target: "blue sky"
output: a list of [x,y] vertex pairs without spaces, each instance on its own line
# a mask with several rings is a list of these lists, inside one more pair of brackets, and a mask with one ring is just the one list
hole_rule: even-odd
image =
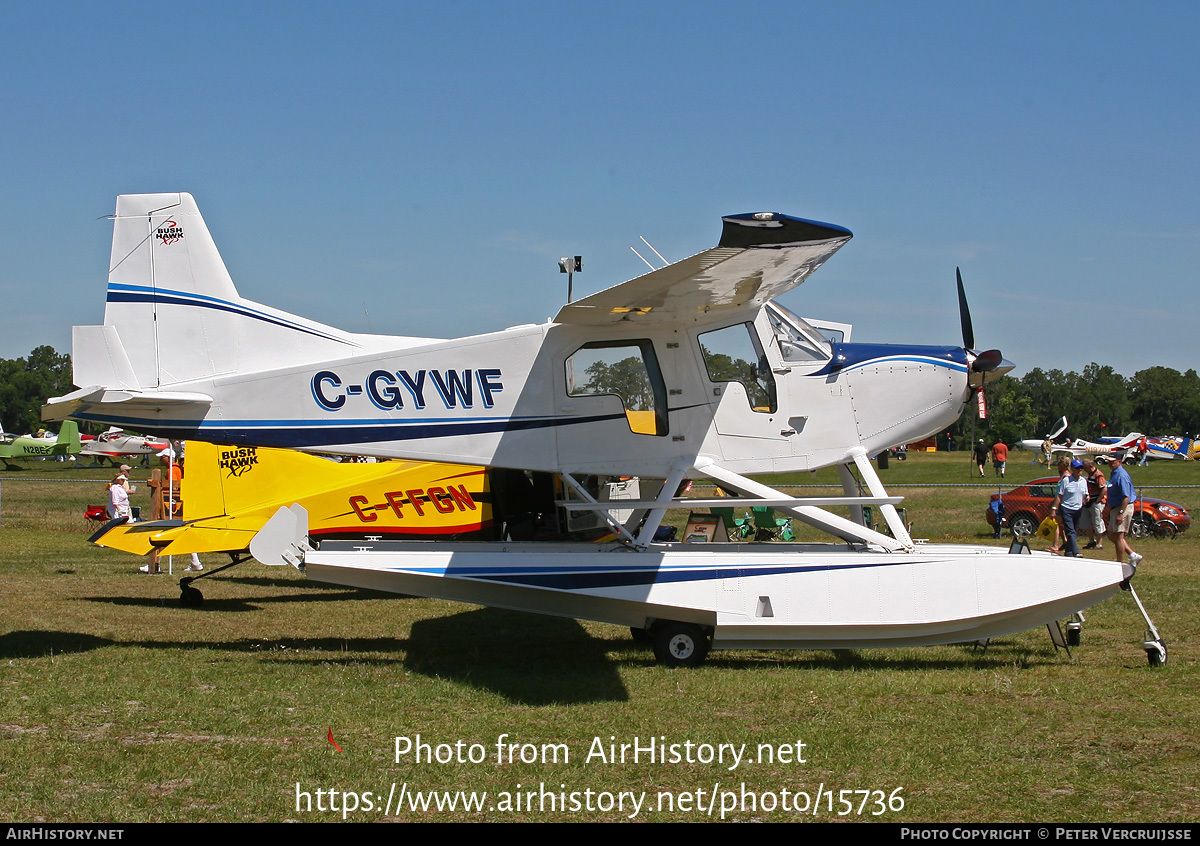
[[0,39],[0,143],[4,190],[0,213],[0,357],[14,358],[43,343],[68,351],[71,325],[101,323],[111,224],[104,220],[119,193],[189,191],[195,196],[243,296],[351,330],[452,337],[547,319],[566,298],[557,256],[584,255],[575,291],[586,295],[646,270],[629,248],[642,236],[676,260],[716,244],[722,214],[767,210],[834,222],[855,231],[855,239],[783,303],[801,314],[854,323],[857,341],[959,343],[953,268],[963,267],[979,345],[1000,347],[1021,373],[1036,366],[1076,371],[1093,360],[1129,375],[1148,366],[1199,367],[1200,204],[1199,5],[1182,3],[599,3],[8,3]]

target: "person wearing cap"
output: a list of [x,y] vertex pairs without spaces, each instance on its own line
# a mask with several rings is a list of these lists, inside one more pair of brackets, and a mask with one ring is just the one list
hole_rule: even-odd
[[1113,543],[1115,552],[1115,560],[1121,564],[1127,555],[1129,563],[1136,569],[1143,556],[1133,551],[1126,540],[1126,536],[1131,526],[1136,496],[1131,479],[1123,464],[1123,456],[1119,453],[1111,453],[1106,456],[1099,456],[1100,460],[1107,461],[1111,471],[1110,480],[1108,484],[1105,511],[1108,527],[1108,536]]
[[1062,527],[1065,541],[1063,554],[1069,557],[1081,557],[1077,542],[1077,523],[1087,497],[1087,480],[1081,477],[1083,462],[1077,458],[1070,461],[1070,474],[1060,479],[1054,504],[1054,510]]
[[1083,463],[1083,474],[1088,484],[1088,495],[1081,518],[1080,531],[1088,535],[1091,539],[1084,549],[1102,549],[1103,538],[1106,530],[1103,514],[1107,490],[1106,479],[1092,458],[1084,458]]
[[975,463],[979,472],[979,477],[985,477],[984,469],[988,456],[988,451],[984,439],[980,438],[974,447],[973,454]]
[[129,495],[132,489],[125,474],[131,469],[126,465],[122,465],[119,471],[108,485],[109,503],[106,509],[109,520],[121,517],[129,518],[131,514]]

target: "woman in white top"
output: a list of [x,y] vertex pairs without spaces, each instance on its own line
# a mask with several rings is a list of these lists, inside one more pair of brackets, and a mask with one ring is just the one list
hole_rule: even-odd
[[130,518],[131,514],[129,502],[130,487],[126,475],[119,473],[109,485],[109,503],[106,510],[110,520],[120,517]]

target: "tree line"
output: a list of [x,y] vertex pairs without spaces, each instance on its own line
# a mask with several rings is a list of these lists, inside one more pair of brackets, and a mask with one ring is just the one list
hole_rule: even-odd
[[1093,363],[1086,366],[1081,373],[1035,368],[1020,378],[1005,376],[986,387],[987,420],[978,420],[974,402],[950,430],[957,448],[969,448],[972,433],[990,445],[1000,439],[1010,446],[1022,439],[1039,439],[1055,430],[1062,415],[1069,419],[1068,435],[1093,440],[1106,436],[1121,436],[1134,431],[1153,436],[1196,434],[1200,429],[1200,376],[1194,368],[1182,373],[1172,368],[1157,366],[1136,372],[1132,378],[1123,377],[1111,367]]
[[40,408],[47,398],[68,393],[73,389],[70,354],[58,354],[52,346],[44,345],[36,348],[26,357],[14,359],[0,359],[0,423],[6,432],[35,433],[41,428]]

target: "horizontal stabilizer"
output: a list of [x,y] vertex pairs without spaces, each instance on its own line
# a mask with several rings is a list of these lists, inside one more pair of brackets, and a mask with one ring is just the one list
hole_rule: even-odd
[[773,213],[727,216],[719,246],[562,307],[555,322],[600,326],[623,321],[709,323],[744,312],[748,313],[797,286],[853,236],[843,228]]
[[42,408],[41,416],[44,421],[65,420],[70,417],[108,421],[120,420],[124,426],[132,428],[159,420],[163,411],[169,409],[173,418],[198,420],[204,417],[213,402],[213,398],[205,394],[189,392],[114,390],[98,385],[93,385],[60,397],[51,398]]

